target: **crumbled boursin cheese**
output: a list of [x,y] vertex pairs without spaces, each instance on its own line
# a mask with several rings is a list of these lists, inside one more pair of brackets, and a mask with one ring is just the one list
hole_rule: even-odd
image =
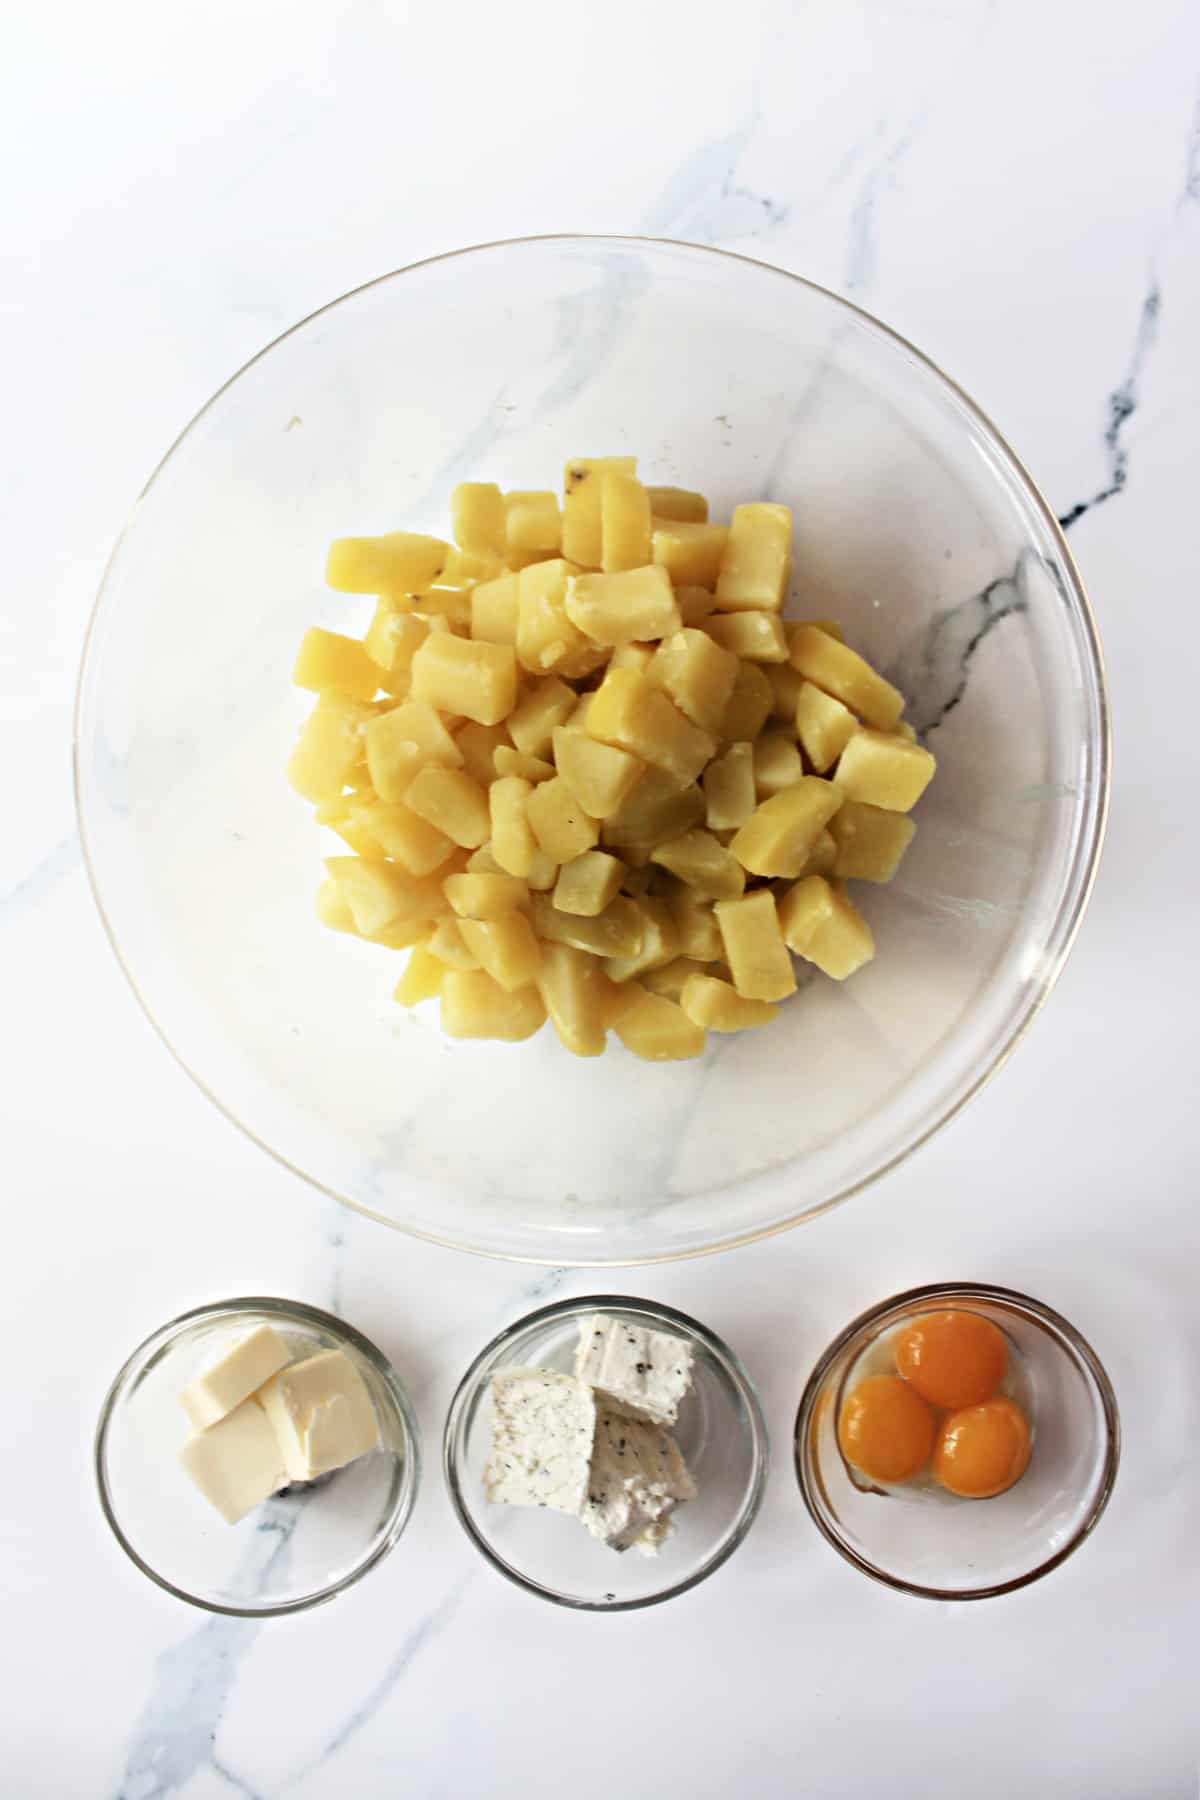
[[491,1378],[493,1437],[491,1454],[483,1475],[488,1499],[516,1505],[550,1507],[578,1517],[586,1498],[596,1424],[596,1405],[591,1389],[572,1377],[542,1368],[507,1370]]
[[668,1516],[678,1502],[693,1499],[697,1491],[674,1439],[662,1427],[603,1412],[597,1421],[586,1500],[582,1510],[583,1522],[592,1535],[621,1551],[635,1545],[651,1555],[673,1528]]
[[575,1377],[595,1388],[610,1410],[662,1424],[676,1423],[679,1404],[691,1385],[694,1358],[691,1344],[680,1338],[599,1313],[578,1320],[579,1340],[575,1364]]

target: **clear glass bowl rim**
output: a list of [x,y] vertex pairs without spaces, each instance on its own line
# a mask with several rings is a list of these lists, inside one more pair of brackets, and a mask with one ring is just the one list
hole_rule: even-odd
[[104,904],[89,842],[84,810],[81,744],[88,667],[112,572],[140,510],[175,453],[219,401],[251,368],[320,318],[369,291],[426,268],[487,253],[544,245],[677,250],[722,260],[785,279],[818,296],[896,346],[949,392],[1010,466],[1053,541],[1093,676],[1098,732],[1096,748],[1097,785],[1090,824],[1064,882],[1064,902],[1047,935],[1055,954],[1044,962],[1039,985],[983,1067],[977,1067],[939,1116],[870,1171],[822,1201],[770,1224],[724,1236],[709,1244],[629,1260],[592,1256],[570,1266],[604,1268],[639,1267],[715,1254],[788,1231],[833,1209],[904,1163],[973,1100],[1001,1069],[1032,1027],[1068,960],[1094,888],[1107,827],[1111,782],[1111,709],[1102,647],[1090,599],[1059,521],[1025,464],[976,401],[928,355],[870,312],[808,278],[760,259],[714,246],[652,235],[558,232],[484,241],[417,260],[361,283],[308,314],[268,342],[223,382],[178,434],[151,473],[115,541],[103,573],[84,636],[73,713],[73,773],[77,828],[87,878],[105,935],[137,1001],[162,1043],[208,1100],[254,1144],[313,1187],[364,1216],[438,1246],[504,1261],[547,1267],[549,1258],[498,1250],[408,1226],[361,1203],[315,1177],[257,1134],[186,1061],[143,993]]
[[[337,1597],[379,1564],[397,1544],[408,1523],[420,1487],[422,1468],[420,1431],[413,1407],[397,1371],[373,1342],[337,1316],[309,1304],[273,1296],[248,1296],[204,1304],[186,1311],[154,1330],[131,1351],[109,1386],[99,1414],[93,1445],[93,1467],[101,1508],[116,1541],[141,1573],[174,1597],[207,1612],[232,1617],[262,1619],[301,1612]],[[190,1326],[206,1318],[232,1314],[256,1313],[285,1322],[299,1320],[341,1337],[369,1362],[388,1390],[403,1429],[407,1474],[387,1530],[370,1555],[344,1577],[298,1599],[266,1606],[243,1607],[207,1600],[172,1582],[144,1560],[123,1531],[113,1503],[106,1471],[106,1449],[109,1426],[135,1369],[166,1348]]]
[[[448,1409],[443,1435],[443,1476],[457,1519],[476,1549],[503,1577],[540,1598],[576,1611],[610,1614],[644,1609],[689,1591],[722,1566],[745,1540],[760,1511],[770,1467],[770,1440],[762,1407],[754,1383],[738,1357],[716,1333],[691,1316],[665,1304],[630,1295],[600,1294],[563,1299],[536,1310],[509,1324],[478,1352],[461,1378]],[[478,1530],[467,1509],[459,1476],[458,1451],[461,1425],[467,1407],[474,1396],[485,1368],[531,1327],[590,1312],[617,1310],[645,1314],[656,1326],[683,1332],[696,1339],[721,1366],[737,1391],[749,1424],[752,1446],[751,1487],[735,1527],[726,1540],[695,1572],[651,1595],[623,1601],[594,1602],[567,1595],[532,1580],[498,1555]]]
[[[794,1468],[801,1495],[812,1520],[825,1539],[859,1571],[886,1586],[909,1595],[941,1601],[974,1601],[1014,1592],[1033,1583],[1062,1564],[1089,1537],[1109,1502],[1118,1472],[1121,1444],[1119,1412],[1110,1378],[1089,1342],[1061,1313],[1033,1297],[1000,1285],[972,1282],[942,1282],[917,1287],[880,1301],[849,1322],[820,1356],[804,1388],[797,1413],[793,1439]],[[934,1302],[951,1300],[962,1303],[1000,1301],[1030,1316],[1053,1333],[1095,1387],[1104,1417],[1105,1436],[1102,1480],[1089,1512],[1069,1541],[1027,1573],[999,1583],[963,1590],[945,1590],[909,1582],[873,1564],[843,1538],[814,1488],[819,1484],[806,1473],[804,1450],[816,1401],[829,1369],[854,1337],[868,1332],[893,1313]]]

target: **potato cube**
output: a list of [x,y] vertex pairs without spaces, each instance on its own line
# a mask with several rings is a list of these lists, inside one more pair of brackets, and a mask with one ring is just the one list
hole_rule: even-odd
[[537,981],[542,956],[528,917],[522,912],[511,911],[502,916],[491,918],[463,918],[460,922],[460,930],[464,943],[483,969],[507,992],[512,993]]
[[858,719],[841,701],[827,694],[813,683],[802,678],[796,705],[795,720],[797,733],[806,755],[815,770],[822,774],[831,768],[860,727]]
[[434,537],[400,531],[376,537],[350,537],[336,540],[329,549],[326,570],[326,584],[338,591],[379,595],[415,594],[430,585],[443,570],[449,550],[447,543]]
[[[710,616],[704,623],[704,629],[718,645],[747,661],[770,664],[787,663],[788,649],[780,619],[776,614],[763,611],[742,610],[726,614],[718,613]],[[774,705],[774,692],[770,689],[770,705]]]
[[492,579],[479,584],[470,591],[470,636],[477,641],[513,646],[517,644],[519,607],[518,575],[506,571]]
[[353,914],[338,883],[331,877],[327,877],[318,887],[316,898],[316,913],[320,922],[328,928],[357,936]]
[[892,729],[900,719],[904,703],[903,696],[858,654],[817,627],[805,624],[794,627],[790,633],[790,656],[792,664],[805,678],[837,699],[870,725],[884,731]]
[[617,573],[580,574],[567,579],[565,603],[568,617],[590,640],[604,647],[658,639],[680,629],[680,618],[669,576],[666,571],[651,564]]
[[401,864],[410,874],[418,876],[429,874],[446,862],[454,850],[453,841],[402,803],[387,803],[379,801],[361,810],[360,816],[364,826],[390,859]]
[[[475,874],[507,874],[495,860],[490,841],[465,855],[465,866],[456,872]],[[462,857],[464,853],[460,849],[456,854],[456,858]]]
[[465,872],[446,877],[442,888],[454,912],[459,918],[490,921],[501,917],[528,904],[529,892],[527,882],[505,873]]
[[694,627],[699,625],[713,613],[715,606],[715,597],[710,590],[695,585],[675,585],[675,596],[683,627]]
[[778,614],[785,599],[790,570],[792,523],[790,507],[762,502],[739,505],[734,509],[716,586],[717,604],[722,611],[765,610]]
[[682,885],[669,898],[668,903],[677,938],[679,951],[685,957],[699,963],[707,964],[724,958],[723,942],[712,906],[692,889]]
[[584,1057],[600,1055],[605,1050],[609,1001],[608,986],[598,960],[584,951],[561,942],[550,942],[542,945],[539,988],[552,1025],[563,1046],[573,1054]]
[[703,1054],[706,1041],[705,1032],[689,1018],[677,1003],[659,994],[646,993],[615,1021],[614,1029],[622,1044],[634,1054],[645,1060],[662,1061],[691,1059]]
[[491,786],[488,794],[490,815],[492,852],[499,865],[506,873],[528,879],[538,845],[527,815],[527,801],[533,790],[531,782],[515,777],[500,777]]
[[553,904],[558,910],[582,916],[597,917],[617,897],[624,873],[624,866],[617,858],[598,850],[587,850],[561,867],[553,893]]
[[742,661],[721,724],[719,735],[726,743],[755,740],[771,711],[774,699],[773,691],[764,670],[751,661]]
[[765,888],[734,900],[720,902],[714,907],[734,985],[739,995],[754,1000],[778,1001],[795,991],[795,976],[777,916],[774,896]]
[[636,956],[642,950],[645,933],[645,922],[641,904],[626,897],[618,896],[598,915],[592,917],[560,911],[548,896],[539,894],[531,898],[531,915],[535,934],[545,942],[565,944],[598,957]]
[[556,883],[559,865],[552,856],[535,844],[535,848],[525,880],[533,892],[544,893],[552,889]]
[[690,974],[684,984],[680,996],[680,1004],[689,1018],[704,1029],[722,1032],[735,1032],[769,1023],[777,1016],[778,1006],[765,1001],[743,997],[730,983],[702,972]]
[[436,711],[426,703],[411,699],[371,719],[364,730],[367,763],[373,785],[380,798],[389,802],[403,800],[416,773],[426,766],[435,763],[454,768],[461,767],[464,756]]
[[851,739],[841,757],[832,781],[846,798],[898,813],[908,812],[920,798],[936,769],[935,757],[920,745],[882,731],[862,730]]
[[552,556],[558,553],[561,541],[561,522],[557,495],[552,491],[545,490],[527,491],[515,490],[504,494],[506,545],[508,550],[542,556]]
[[693,974],[708,974],[712,966],[684,956],[678,956],[669,963],[645,972],[641,978],[641,985],[648,991],[664,995],[672,1000],[679,1001],[686,982]]
[[380,685],[380,670],[359,639],[312,626],[304,635],[293,669],[293,685],[320,693],[329,690],[338,691],[365,701],[372,700]]
[[419,605],[430,618],[431,629],[441,629],[463,635],[469,635],[472,617],[472,589],[465,587],[445,587],[433,586],[418,597]]
[[453,589],[468,593],[478,584],[495,579],[504,571],[503,555],[493,551],[467,549],[457,545],[450,545],[443,569],[430,588]]
[[904,814],[885,810],[870,804],[846,800],[830,822],[829,829],[836,851],[831,870],[840,878],[854,878],[885,883],[892,879],[915,833],[915,823]]
[[743,893],[745,882],[744,872],[736,857],[705,830],[696,829],[659,845],[652,853],[651,861],[667,869],[704,897],[714,899],[735,899]]
[[587,718],[587,732],[594,738],[626,750],[665,772],[681,787],[693,781],[716,750],[713,738],[693,724],[652,682],[632,669],[609,672],[594,696]]
[[718,733],[738,675],[739,664],[736,656],[720,648],[706,632],[695,628],[684,628],[663,639],[646,671],[650,680],[662,689],[684,714],[709,734]]
[[754,759],[754,745],[748,742],[732,743],[724,754],[710,762],[701,779],[706,807],[706,821],[710,830],[736,830],[749,819],[756,805],[756,789]]
[[652,551],[654,563],[662,566],[676,586],[696,586],[711,590],[716,586],[721,559],[726,547],[728,528],[719,524],[670,520],[659,517],[653,520]]
[[441,1028],[446,1035],[462,1039],[483,1039],[517,1042],[533,1036],[545,1021],[546,1009],[536,987],[530,986],[509,994],[483,970],[447,972],[441,994]]
[[908,742],[916,742],[918,736],[911,722],[901,719],[894,729],[894,734]]
[[394,999],[401,1004],[410,1007],[440,995],[447,972],[447,965],[419,944],[412,950],[404,971],[394,991]]
[[828,826],[819,833],[800,872],[800,877],[805,877],[815,874],[827,875],[834,870],[837,857],[837,843],[832,832],[832,826],[840,817],[847,803],[844,803]]
[[780,793],[800,780],[804,770],[792,730],[776,728],[765,730],[755,742],[753,753],[756,798],[761,799]]
[[506,547],[506,521],[504,501],[498,486],[492,483],[462,482],[453,489],[450,504],[453,536],[456,544],[467,550],[502,557]]
[[705,812],[704,800],[699,788],[693,784],[681,787],[661,770],[648,768],[616,811],[604,819],[600,838],[606,846],[631,852],[641,851],[645,859],[659,842],[679,835],[701,822]]
[[506,724],[485,726],[469,720],[454,735],[454,740],[460,750],[467,773],[485,789],[498,775],[495,758],[498,749],[511,747]]
[[709,509],[707,499],[700,493],[672,486],[649,486],[647,490],[653,514],[658,520],[676,522],[705,523],[708,519]]
[[463,847],[476,848],[488,840],[491,830],[488,797],[484,790],[463,771],[428,763],[416,776],[406,791],[405,802],[411,809]]
[[319,804],[339,798],[354,766],[363,754],[365,725],[376,717],[371,705],[331,691],[321,698],[303,726],[287,765],[287,777],[294,790],[312,803]]
[[616,647],[608,661],[608,668],[632,668],[642,673],[646,673],[652,665],[656,649],[655,644],[634,642]]
[[793,950],[835,980],[844,980],[874,956],[874,941],[869,926],[840,885],[832,884],[818,875],[799,881],[780,904],[779,914],[787,942]]
[[647,860],[638,865],[625,865],[620,887],[620,893],[635,898],[643,898],[649,891],[654,874]]
[[636,458],[627,456],[573,458],[566,466],[564,474],[564,496],[562,512],[562,548],[564,556],[585,568],[600,569],[602,556],[602,507],[604,480],[610,473],[636,477],[637,467]]
[[[679,933],[666,900],[648,896],[638,901],[630,900],[624,903],[634,908],[640,925],[640,943],[634,948],[609,954],[606,968],[611,980],[622,983],[670,962],[680,953]],[[619,900],[612,903],[613,908],[623,903]]]
[[840,643],[845,643],[845,635],[840,625],[835,621],[827,619],[810,619],[806,620],[789,620],[785,622],[784,628],[790,651],[794,636],[809,627],[814,627]]
[[784,791],[761,802],[749,820],[738,831],[732,842],[732,852],[747,870],[760,876],[797,877],[817,838],[841,803],[841,796],[831,783],[808,775]]
[[554,730],[570,717],[577,703],[577,694],[559,678],[551,676],[534,683],[523,695],[507,720],[508,731],[516,748],[527,755],[542,758],[549,757]]
[[[325,823],[358,855],[371,860],[383,860],[388,855],[382,844],[366,823],[367,805],[352,795],[348,806],[334,816],[332,805],[322,809],[328,816],[317,821]],[[454,847],[448,845],[447,854]]]
[[518,578],[518,617],[516,651],[522,667],[538,675],[555,672],[571,680],[586,675],[603,663],[605,654],[578,629],[566,612],[567,580],[579,572],[575,563],[553,558],[523,568]]
[[483,725],[493,725],[508,717],[516,702],[517,673],[515,652],[511,646],[460,638],[446,633],[430,636],[414,655],[411,667],[413,697],[443,711],[463,715]]
[[411,877],[391,864],[348,856],[326,858],[326,868],[336,884],[353,917],[355,929],[362,937],[373,937],[398,921],[433,919],[445,916],[450,911],[437,876]]
[[479,967],[478,960],[462,935],[459,921],[454,918],[442,918],[437,924],[425,943],[428,952],[448,967],[465,970],[473,970]]
[[551,779],[556,772],[553,764],[538,757],[525,754],[511,746],[500,745],[494,755],[496,776],[501,777],[517,777],[535,784]]
[[428,621],[411,613],[396,610],[386,599],[380,599],[363,641],[363,647],[377,666],[379,685],[397,697],[403,697],[408,693],[412,657],[430,631]]
[[762,665],[772,690],[773,698],[770,717],[787,721],[795,728],[797,702],[804,680],[789,663]]
[[603,476],[601,491],[601,567],[607,573],[632,570],[651,563],[651,511],[647,491],[634,476],[612,471]]
[[527,815],[540,847],[560,865],[571,860],[596,844],[600,833],[597,821],[585,812],[564,780],[557,776],[534,788],[527,802]]

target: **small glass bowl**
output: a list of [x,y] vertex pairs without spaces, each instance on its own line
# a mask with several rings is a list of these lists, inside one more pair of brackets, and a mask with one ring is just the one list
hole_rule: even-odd
[[[559,1302],[528,1315],[507,1328],[481,1351],[462,1378],[448,1413],[444,1436],[444,1473],[452,1503],[467,1534],[486,1559],[508,1579],[554,1603],[581,1610],[616,1612],[652,1605],[685,1592],[709,1576],[732,1554],[751,1529],[762,1499],[769,1462],[768,1436],[758,1397],[738,1358],[718,1337],[695,1320],[669,1307],[623,1296],[599,1295]],[[488,1502],[481,1479],[491,1446],[490,1377],[501,1369],[538,1366],[572,1373],[579,1318],[597,1312],[689,1340],[695,1356],[693,1383],[672,1430],[697,1485],[697,1497],[675,1511],[675,1530],[655,1557],[616,1552],[590,1536],[578,1520],[557,1512]]]
[[[344,1322],[314,1307],[275,1298],[247,1297],[196,1308],[157,1330],[133,1352],[115,1379],[101,1409],[95,1445],[95,1466],[102,1509],[120,1545],[143,1573],[176,1597],[215,1613],[259,1617],[297,1612],[338,1596],[380,1562],[395,1545],[407,1524],[421,1476],[417,1421],[399,1376],[376,1347]],[[340,1470],[272,1497],[234,1525],[225,1524],[177,1463],[177,1452],[192,1429],[178,1399],[180,1391],[230,1338],[264,1322],[275,1327],[300,1358],[337,1347],[352,1359],[367,1385],[380,1425],[381,1447]]]
[[[823,1536],[860,1571],[903,1592],[940,1600],[980,1599],[1016,1590],[1055,1569],[1094,1530],[1112,1491],[1120,1458],[1118,1407],[1109,1379],[1090,1345],[1068,1321],[1041,1302],[1005,1288],[981,1284],[932,1284],[888,1299],[849,1323],[819,1359],[802,1396],[794,1432],[796,1472],[804,1502]],[[984,1501],[963,1500],[931,1487],[883,1490],[852,1476],[837,1443],[836,1426],[846,1388],[871,1348],[917,1315],[947,1308],[972,1310],[995,1322],[1019,1354],[1020,1386],[1032,1412],[1033,1450],[1027,1471],[1007,1492]]]

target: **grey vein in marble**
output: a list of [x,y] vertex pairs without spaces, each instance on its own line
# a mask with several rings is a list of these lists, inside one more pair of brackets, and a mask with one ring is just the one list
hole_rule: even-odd
[[757,100],[734,131],[696,147],[681,163],[643,219],[643,230],[654,236],[685,234],[692,240],[716,243],[722,240],[766,237],[785,224],[790,214],[787,205],[737,179],[740,162],[762,119]]
[[1027,602],[1021,590],[1023,556],[1012,571],[934,617],[892,662],[886,676],[908,697],[907,713],[921,740],[937,729],[960,702],[966,689],[971,661],[983,640],[1007,617],[1027,612]]
[[27,875],[0,897],[0,917],[8,919],[39,906],[49,893],[64,877],[75,869],[81,860],[81,848],[77,834],[73,832],[37,862]]

